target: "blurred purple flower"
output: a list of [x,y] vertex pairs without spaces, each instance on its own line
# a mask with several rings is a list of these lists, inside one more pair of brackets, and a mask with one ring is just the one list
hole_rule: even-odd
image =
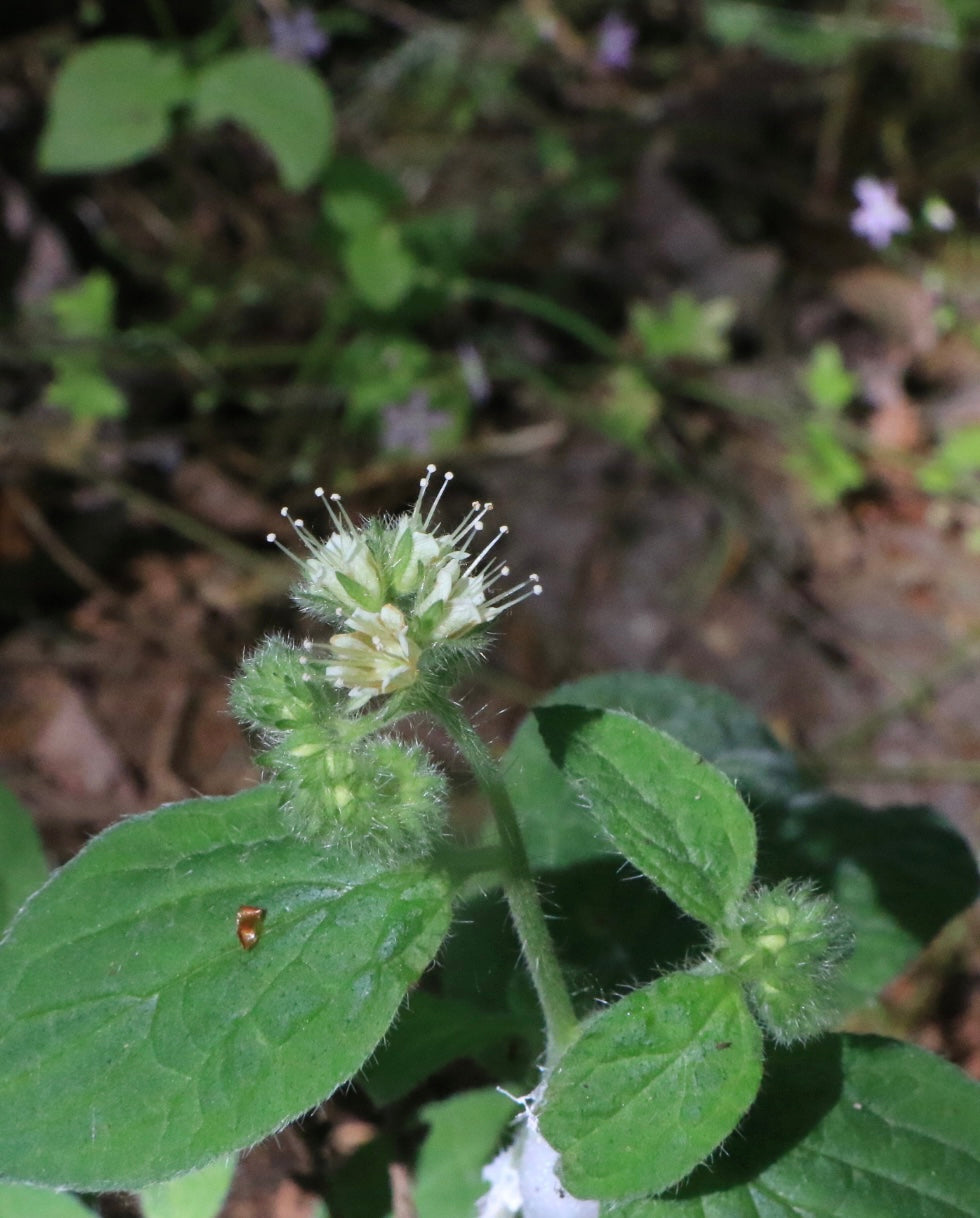
[[273,54],[282,59],[297,62],[317,58],[323,54],[329,45],[329,37],[319,25],[313,10],[308,7],[301,7],[294,11],[271,15],[269,21],[270,48]]
[[595,59],[599,66],[612,70],[626,70],[631,66],[634,46],[637,36],[637,29],[616,11],[609,11],[600,23]]
[[884,248],[890,243],[894,235],[907,231],[911,223],[909,213],[898,203],[897,189],[894,183],[887,182],[865,175],[855,182],[853,189],[859,204],[858,208],[852,213],[850,223],[852,231],[865,239],[876,249]]
[[474,344],[467,342],[456,347],[461,373],[472,401],[479,404],[486,402],[490,397],[492,388],[482,357]]
[[407,452],[425,456],[432,450],[433,440],[436,434],[451,425],[453,419],[447,411],[432,410],[428,393],[423,390],[415,390],[405,402],[393,403],[385,408],[382,414],[380,441],[383,452]]

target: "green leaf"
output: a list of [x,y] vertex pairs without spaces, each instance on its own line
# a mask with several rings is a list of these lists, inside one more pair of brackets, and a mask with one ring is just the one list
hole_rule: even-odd
[[[566,704],[625,711],[673,736],[715,764],[733,779],[749,802],[769,803],[775,796],[801,789],[805,784],[795,761],[751,711],[720,690],[668,675],[618,672],[594,675],[556,688],[539,706]],[[577,800],[575,792],[552,762],[533,715],[529,715],[518,731],[505,758],[504,777],[521,824],[531,861],[537,869],[556,868],[611,852],[588,813]]]
[[51,293],[46,302],[56,320],[60,332],[64,337],[78,340],[103,338],[113,333],[116,296],[116,283],[106,271],[92,271],[72,286]]
[[93,1212],[72,1195],[43,1190],[27,1185],[0,1183],[0,1218],[93,1218]]
[[325,195],[323,203],[323,211],[327,218],[346,234],[353,235],[365,230],[373,230],[383,223],[385,218],[385,209],[378,197],[365,192],[354,190],[337,190]]
[[965,493],[970,490],[976,491],[977,477],[980,472],[980,424],[971,424],[950,432],[930,459],[919,466],[916,475],[922,489],[931,494]]
[[642,346],[644,354],[657,365],[679,357],[707,363],[719,363],[727,358],[729,351],[727,334],[737,316],[737,306],[731,299],[721,298],[702,303],[689,293],[681,291],[674,294],[664,310],[659,311],[644,302],[634,302],[629,309],[630,328]]
[[230,1187],[235,1168],[235,1159],[219,1160],[201,1169],[142,1190],[139,1201],[145,1218],[217,1218],[225,1197]]
[[627,996],[596,1018],[562,1059],[547,1085],[541,1116],[541,1133],[561,1154],[560,1178],[573,1196],[613,1200],[662,1191],[685,1177],[727,1137],[754,1099],[762,1078],[762,1039],[758,1026],[746,1007],[739,984],[725,976],[703,977],[684,973],[671,975]]
[[503,1129],[518,1111],[513,1102],[496,1090],[483,1090],[462,1094],[440,1103],[428,1105],[420,1111],[420,1118],[431,1128],[419,1155],[414,1196],[416,1212],[426,1218],[459,1218],[473,1213],[476,1201],[487,1191],[488,1186],[481,1176],[482,1167],[492,1159]]
[[845,494],[862,486],[867,478],[861,463],[845,444],[834,421],[824,416],[807,419],[803,425],[801,439],[795,450],[787,456],[787,468],[805,482],[816,503],[825,506],[832,506]]
[[403,243],[400,231],[393,222],[357,228],[342,250],[342,259],[356,293],[369,306],[380,311],[390,311],[400,304],[412,287],[418,272],[418,263]]
[[[285,830],[273,789],[262,787],[227,799],[197,799],[123,822],[96,839],[49,881],[15,922],[0,949],[0,1173],[22,1180],[90,1190],[143,1187],[248,1145],[319,1101],[356,1072],[388,1027],[406,991],[436,951],[450,919],[447,881],[420,864],[389,873],[354,863],[339,852],[320,853]],[[236,912],[244,904],[265,908],[264,932],[254,950],[243,951],[236,937]]]
[[176,55],[158,50],[151,44],[135,37],[98,40],[76,51],[59,74],[51,97],[50,110],[40,146],[39,163],[45,171],[70,173],[104,170],[130,164],[155,151],[169,136],[171,111],[185,100],[187,92],[186,75]]
[[75,420],[123,417],[129,408],[127,398],[99,367],[96,359],[80,353],[76,355],[59,356],[54,362],[54,374],[45,391],[48,403],[64,408]]
[[228,120],[239,124],[265,145],[275,161],[284,184],[295,191],[309,187],[326,164],[332,148],[334,123],[332,101],[322,79],[307,65],[281,60],[264,50],[252,49],[223,55],[207,66],[198,77],[194,105],[195,121],[204,126]]
[[743,896],[753,878],[756,840],[754,820],[730,780],[702,757],[671,737],[628,714],[570,706],[539,708],[534,714],[555,762],[576,788],[592,814],[621,854],[651,879],[683,910],[712,927],[723,923],[728,909]]
[[815,406],[834,414],[839,413],[853,398],[858,388],[857,378],[846,369],[839,348],[834,342],[823,342],[814,348],[803,376],[803,384],[810,399]]
[[766,1078],[758,1100],[724,1155],[694,1174],[674,1198],[642,1201],[615,1212],[622,1218],[752,1218],[762,1214],[776,1218],[816,1215],[838,1218],[882,1218],[886,1215],[921,1218],[972,1218],[980,1212],[980,1087],[958,1069],[920,1049],[876,1037],[834,1036],[804,1047],[774,1051],[766,1063]]
[[4,930],[13,916],[32,893],[44,883],[48,870],[41,843],[31,816],[10,789],[0,783],[0,841],[3,847],[0,856],[0,933]]
[[663,406],[662,396],[646,375],[635,366],[620,364],[612,367],[604,376],[601,382],[598,420],[606,433],[615,439],[634,446],[643,442],[652,424],[659,418]]

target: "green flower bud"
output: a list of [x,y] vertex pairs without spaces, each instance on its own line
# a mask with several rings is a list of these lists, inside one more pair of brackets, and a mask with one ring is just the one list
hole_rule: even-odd
[[230,704],[232,712],[241,723],[265,733],[279,732],[322,721],[332,713],[338,699],[334,691],[310,680],[306,656],[292,644],[278,637],[270,637],[263,641],[245,660],[231,687]]
[[353,739],[353,730],[344,731],[340,720],[337,731],[317,729],[289,732],[259,759],[271,771],[281,791],[286,821],[297,835],[324,848],[344,848],[360,860],[375,860],[390,864],[427,855],[443,831],[445,816],[445,780],[421,747],[382,737]]
[[745,987],[746,997],[760,1022],[778,1043],[787,1043],[807,1039],[831,1027],[838,1014],[834,987],[840,963],[851,953],[852,937],[833,901],[809,883],[785,882],[747,894],[731,914],[728,925],[715,934],[712,957],[713,966],[737,977]]

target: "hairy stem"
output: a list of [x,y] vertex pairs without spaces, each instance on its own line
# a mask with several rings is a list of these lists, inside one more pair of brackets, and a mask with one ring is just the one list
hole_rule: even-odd
[[578,1036],[579,1026],[544,917],[524,843],[511,801],[496,764],[487,747],[459,707],[449,699],[440,697],[431,710],[457,745],[488,798],[499,834],[505,866],[504,888],[511,915],[544,1016],[547,1041],[546,1065],[551,1066]]

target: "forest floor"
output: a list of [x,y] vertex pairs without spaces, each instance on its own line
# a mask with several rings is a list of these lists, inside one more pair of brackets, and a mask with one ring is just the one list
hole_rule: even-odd
[[[919,258],[886,264],[838,225],[831,255],[822,244],[833,225],[818,207],[792,241],[778,226],[735,238],[696,187],[705,159],[652,137],[626,163],[613,223],[596,248],[582,249],[580,233],[555,255],[625,295],[660,299],[679,285],[705,301],[722,296],[737,302],[743,349],[702,375],[702,395],[675,391],[652,451],[616,440],[583,409],[562,415],[503,378],[490,405],[436,460],[456,473],[445,517],[474,498],[493,500],[513,570],[538,572],[545,594],[521,605],[495,633],[487,674],[464,691],[488,738],[502,749],[526,707],[559,681],[612,668],[673,673],[724,688],[755,710],[832,788],[871,804],[931,803],[980,847],[980,502],[926,493],[909,472],[912,459],[953,428],[980,423],[980,346],[934,322],[936,299]],[[80,423],[46,401],[35,369],[25,370],[7,351],[0,416],[0,775],[36,817],[52,866],[66,861],[93,835],[120,817],[197,794],[230,794],[258,780],[250,744],[227,711],[228,684],[243,653],[267,631],[297,626],[285,597],[291,564],[262,540],[279,524],[283,493],[296,513],[314,522],[313,481],[339,477],[352,514],[398,510],[411,500],[424,455],[365,452],[363,442],[326,441],[312,460],[310,482],[267,478],[267,461],[288,465],[245,407],[200,420],[182,404],[168,415],[167,387],[134,375],[128,419]],[[788,463],[764,404],[799,399],[800,352],[833,341],[859,380],[867,484],[833,504],[820,503]],[[887,1027],[947,1055],[980,1080],[980,937],[975,919],[965,919],[883,997]],[[5,288],[14,302],[75,279],[82,269],[63,200],[42,197],[16,165],[0,179],[0,209],[19,250]],[[307,1218],[312,1117],[304,1134],[292,1128],[247,1155],[223,1218]],[[705,65],[689,107],[724,131],[726,98],[739,97],[740,121],[762,123],[778,85],[753,78],[753,60],[734,54]],[[72,187],[99,209],[120,240],[139,248],[156,207],[133,172]],[[509,339],[536,368],[562,361],[569,348],[544,322],[506,316]],[[210,199],[221,222],[252,226],[260,258],[276,238],[258,187],[255,197]],[[643,91],[603,79],[586,80],[574,101],[586,121],[630,107]],[[359,1121],[332,1110],[334,1143],[352,1145],[366,1133]],[[956,284],[961,312],[977,311],[980,279],[964,270]],[[466,189],[478,196],[483,169],[475,148]],[[298,409],[289,424],[294,434],[316,418]],[[9,53],[21,65],[31,57],[22,42]],[[127,1212],[119,1198],[105,1212]]]

